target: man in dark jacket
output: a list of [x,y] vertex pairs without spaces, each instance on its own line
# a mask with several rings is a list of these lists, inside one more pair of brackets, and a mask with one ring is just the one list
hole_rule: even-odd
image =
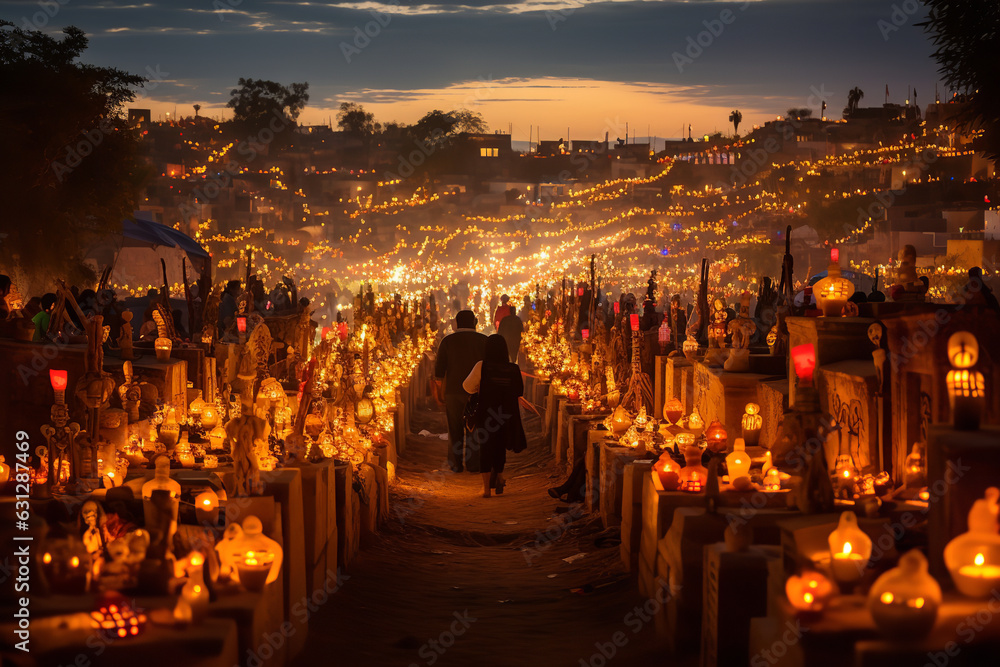
[[487,337],[476,331],[477,319],[472,311],[464,310],[458,313],[455,320],[456,331],[443,339],[438,349],[435,366],[435,376],[439,382],[443,382],[443,393],[448,425],[450,445],[448,453],[448,464],[454,472],[462,472],[464,466],[470,472],[479,472],[479,458],[471,443],[469,448],[465,449],[464,413],[469,397],[461,385],[476,363],[483,360]]

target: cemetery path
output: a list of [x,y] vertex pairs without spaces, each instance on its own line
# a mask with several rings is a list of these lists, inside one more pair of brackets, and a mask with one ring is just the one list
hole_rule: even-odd
[[406,450],[400,457],[397,482],[391,487],[390,519],[345,570],[341,588],[311,617],[306,648],[293,664],[307,665],[490,666],[531,665],[558,667],[652,664],[664,661],[666,654],[657,641],[652,619],[641,609],[645,601],[622,566],[616,539],[601,547],[594,542],[603,532],[600,520],[550,498],[545,490],[565,480],[564,467],[556,467],[542,438],[540,418],[524,413],[530,447],[523,453],[508,456],[506,493],[484,500],[480,474],[446,472],[446,442],[437,435],[446,431],[443,412],[428,409],[415,411]]

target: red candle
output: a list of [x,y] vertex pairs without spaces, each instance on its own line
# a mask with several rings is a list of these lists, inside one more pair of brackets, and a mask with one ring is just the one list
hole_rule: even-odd
[[830,257],[831,263],[839,263],[839,249],[835,247],[831,249]]
[[236,317],[237,326],[239,333],[246,333],[246,317]]
[[580,297],[584,296],[585,290],[582,286],[577,289],[577,296]]
[[585,341],[589,339],[590,331],[589,329],[582,329],[581,334],[582,332],[582,337]]
[[53,370],[51,368],[49,372],[51,385],[54,391],[65,391],[68,383],[68,371],[64,370]]
[[639,318],[638,314],[630,314],[630,322],[632,331],[635,332],[639,331]]
[[619,314],[620,310],[620,303],[618,302],[614,302],[613,307],[614,312],[616,315]]
[[815,346],[811,343],[807,343],[792,348],[791,353],[796,375],[801,382],[807,386],[811,386],[813,382],[813,375],[816,364]]

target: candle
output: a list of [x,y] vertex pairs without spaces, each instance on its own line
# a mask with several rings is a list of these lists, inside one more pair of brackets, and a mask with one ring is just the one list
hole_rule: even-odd
[[630,314],[630,321],[631,329],[634,333],[639,331],[639,318],[638,314]]
[[154,342],[155,353],[158,361],[164,362],[169,360],[170,358],[172,347],[172,341],[168,338],[156,338]]
[[741,438],[737,438],[734,443],[734,451],[726,456],[726,462],[730,480],[732,484],[737,478],[749,476],[750,465],[751,463],[750,457],[745,451],[745,441]]
[[843,512],[837,528],[830,535],[828,539],[831,557],[831,568],[835,579],[842,584],[853,584],[861,579],[871,554],[872,540],[857,526],[857,516],[852,512]]
[[237,564],[239,581],[243,587],[252,592],[259,592],[263,590],[272,566],[273,556],[271,554],[248,551],[242,561]]
[[207,489],[196,496],[195,503],[196,516],[199,524],[213,526],[217,526],[220,513],[220,509],[218,496],[212,489]]

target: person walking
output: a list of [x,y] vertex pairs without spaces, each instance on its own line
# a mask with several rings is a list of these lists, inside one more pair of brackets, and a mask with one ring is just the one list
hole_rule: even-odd
[[509,360],[507,343],[503,336],[496,333],[487,339],[483,360],[475,365],[462,385],[469,394],[479,393],[471,438],[480,448],[481,471],[483,480],[483,498],[489,498],[494,489],[498,495],[503,493],[506,481],[503,476],[507,451],[519,452],[524,450],[527,445],[519,410],[519,400],[523,393],[523,379],[518,365]]
[[448,464],[453,472],[462,472],[465,468],[472,473],[480,470],[475,447],[466,447],[466,435],[464,416],[469,397],[462,384],[478,361],[482,361],[488,337],[476,331],[477,319],[471,310],[462,310],[457,313],[455,320],[455,332],[444,337],[439,346],[435,363],[435,377],[439,384],[439,391],[445,406],[449,436]]

